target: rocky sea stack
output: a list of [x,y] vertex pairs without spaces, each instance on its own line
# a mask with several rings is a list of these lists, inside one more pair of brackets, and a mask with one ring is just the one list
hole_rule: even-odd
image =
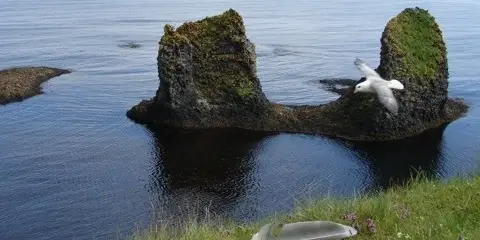
[[247,39],[242,17],[235,10],[230,10],[220,15],[206,18],[200,21],[185,23],[176,30],[170,25],[164,26],[164,34],[159,43],[158,66],[160,85],[155,97],[149,101],[144,101],[129,112],[129,117],[144,122],[153,121],[175,126],[197,128],[241,126],[245,121],[253,122],[268,109],[269,103],[261,89],[260,82],[256,75],[256,61],[255,46]]
[[388,22],[381,39],[381,61],[377,71],[387,79],[394,78],[400,80],[405,86],[404,91],[393,91],[400,104],[399,115],[394,117],[389,115],[373,94],[353,94],[353,88],[347,89],[339,99],[324,105],[310,106],[287,106],[269,102],[262,91],[260,82],[256,75],[256,58],[254,44],[247,39],[243,20],[237,12],[231,9],[220,15],[209,17],[199,21],[186,23],[176,29],[169,25],[164,27],[164,34],[159,43],[158,66],[160,85],[155,96],[151,99],[142,101],[127,112],[127,116],[138,123],[183,128],[224,128],[229,127],[265,131],[274,131],[316,133],[356,140],[389,140],[407,137],[452,121],[461,116],[468,108],[462,102],[448,99],[448,72],[447,53],[440,28],[428,11],[418,8],[407,8]]
[[54,77],[72,72],[69,70],[47,67],[16,67],[14,68],[5,69],[0,71],[0,104],[3,105],[14,102],[19,102],[31,97],[42,93],[41,84],[46,81]]

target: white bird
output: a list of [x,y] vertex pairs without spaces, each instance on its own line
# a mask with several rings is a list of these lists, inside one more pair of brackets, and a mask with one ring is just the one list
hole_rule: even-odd
[[366,79],[365,81],[358,84],[355,87],[354,93],[363,92],[376,93],[380,103],[390,112],[395,115],[399,114],[398,113],[398,104],[396,98],[395,98],[391,89],[403,90],[404,88],[403,84],[399,81],[395,79],[387,80],[383,79],[376,71],[369,67],[366,63],[356,57],[354,63],[358,70],[362,72],[365,75]]

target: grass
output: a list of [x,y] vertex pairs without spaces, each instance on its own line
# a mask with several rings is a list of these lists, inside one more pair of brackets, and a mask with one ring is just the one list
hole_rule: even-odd
[[[480,239],[480,175],[468,178],[458,178],[443,182],[417,177],[402,187],[397,187],[369,196],[364,196],[353,199],[338,199],[328,198],[320,200],[310,201],[306,204],[297,206],[291,214],[274,218],[267,219],[257,222],[240,224],[227,220],[213,220],[209,219],[201,221],[192,218],[186,221],[179,227],[157,225],[144,232],[138,232],[133,236],[133,240],[154,240],[173,239],[186,240],[221,239],[225,240],[234,239],[250,239],[253,234],[259,230],[261,226],[271,221],[278,220],[285,223],[308,220],[331,220],[348,225],[359,226],[360,234],[350,239],[447,239],[451,240],[458,239],[460,234],[466,239]],[[368,231],[366,221],[369,217],[375,222],[375,232]],[[356,214],[357,221],[344,220],[344,214]]]

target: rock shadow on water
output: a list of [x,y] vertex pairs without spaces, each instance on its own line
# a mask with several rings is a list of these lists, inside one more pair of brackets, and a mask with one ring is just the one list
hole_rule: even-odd
[[157,207],[162,210],[161,216],[176,216],[173,218],[191,217],[192,212],[200,217],[205,214],[204,209],[194,206],[209,206],[209,212],[216,213],[233,210],[241,198],[246,196],[255,182],[256,165],[255,161],[256,155],[260,150],[262,141],[275,134],[232,129],[189,130],[174,128],[163,128],[148,126],[155,139],[155,162],[152,172],[149,187]]
[[353,151],[355,151],[360,158],[369,167],[372,183],[367,187],[366,191],[377,190],[384,190],[391,187],[405,184],[419,173],[428,178],[434,178],[441,177],[442,173],[442,168],[443,134],[448,124],[444,124],[439,127],[430,129],[418,135],[400,140],[382,141],[374,142],[352,141],[345,141],[345,145]]
[[[258,175],[259,167],[257,159],[263,151],[263,147],[266,140],[280,134],[260,131],[252,131],[241,129],[189,129],[151,126],[147,126],[154,138],[153,145],[154,161],[148,183],[148,187],[157,219],[176,221],[195,216],[202,220],[206,213],[244,217],[245,213],[255,208],[254,204],[245,209],[245,204],[259,189],[260,180]],[[367,193],[379,190],[384,190],[390,187],[405,183],[420,170],[429,178],[434,178],[442,175],[442,168],[443,134],[447,125],[443,125],[416,136],[400,140],[370,142],[345,140],[333,138],[355,154],[363,169],[358,178],[363,176],[368,179],[362,186],[362,192]]]

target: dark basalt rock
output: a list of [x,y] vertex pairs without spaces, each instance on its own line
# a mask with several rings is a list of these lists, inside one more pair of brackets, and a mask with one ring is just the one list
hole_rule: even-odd
[[19,102],[36,95],[43,93],[41,86],[42,83],[54,77],[72,72],[69,70],[46,67],[16,67],[14,68],[5,69],[0,71],[0,105],[3,105],[14,102]]
[[240,126],[247,122],[257,118],[269,108],[269,103],[261,89],[261,86],[256,74],[256,57],[254,44],[249,41],[246,36],[242,18],[236,11],[230,10],[220,15],[206,18],[200,21],[186,23],[175,30],[169,24],[164,27],[164,36],[160,39],[158,58],[158,69],[160,81],[160,86],[154,98],[129,111],[129,116],[138,120],[140,115],[148,114],[147,105],[153,104],[154,114],[161,113],[152,118],[177,126],[186,127],[229,127]]
[[375,94],[353,93],[353,87],[347,88],[339,99],[324,105],[312,106],[290,106],[271,103],[266,99],[256,74],[256,58],[254,46],[247,38],[241,16],[231,9],[220,15],[209,17],[199,21],[186,23],[175,30],[170,25],[166,25],[159,45],[158,66],[160,85],[155,96],[151,99],[142,101],[127,112],[127,116],[138,123],[188,128],[239,128],[264,131],[315,133],[356,140],[386,140],[404,138],[454,120],[468,109],[461,101],[447,99],[448,71],[445,45],[439,28],[434,19],[427,11],[417,8],[408,8],[388,22],[382,37],[381,61],[378,72],[387,79],[396,78],[405,85],[405,90],[393,92],[400,102],[399,116],[391,116],[377,100]]
[[463,103],[448,99],[448,66],[446,49],[441,30],[433,17],[425,10],[418,8],[407,8],[398,15],[390,20],[384,30],[381,40],[380,64],[376,71],[385,79],[398,79],[405,87],[404,91],[392,90],[399,103],[399,115],[393,117],[388,114],[386,109],[381,105],[374,94],[355,94],[349,92],[342,96],[334,105],[336,110],[342,111],[345,116],[350,119],[348,124],[352,124],[366,135],[370,135],[379,138],[389,138],[389,136],[404,136],[413,135],[432,127],[457,118],[468,109]]

